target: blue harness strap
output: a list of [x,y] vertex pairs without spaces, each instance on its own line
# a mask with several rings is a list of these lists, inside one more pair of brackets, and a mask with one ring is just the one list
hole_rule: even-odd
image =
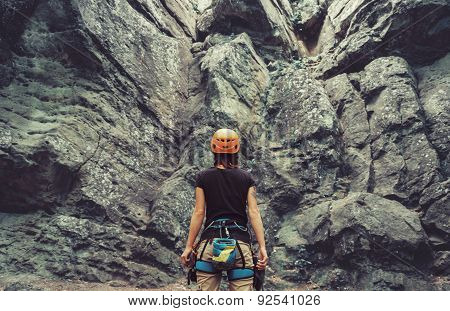
[[195,269],[198,271],[214,274],[218,272],[212,263],[208,261],[198,260],[197,260],[195,264]]
[[254,272],[253,269],[245,268],[235,268],[227,271],[227,276],[229,281],[237,280],[241,279],[250,278],[254,276]]

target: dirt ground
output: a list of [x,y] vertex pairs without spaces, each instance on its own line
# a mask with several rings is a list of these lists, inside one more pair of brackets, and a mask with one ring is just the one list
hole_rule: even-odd
[[[195,284],[187,285],[184,277],[169,285],[157,288],[141,288],[130,286],[122,281],[112,281],[105,283],[88,282],[77,280],[53,280],[31,275],[19,275],[15,276],[0,276],[0,291],[8,290],[13,291],[27,290],[36,291],[188,291],[197,290]],[[288,291],[300,291],[323,290],[317,284],[311,283],[306,283],[295,286],[288,287]],[[449,287],[450,278],[437,277],[433,279],[433,283],[443,290]],[[272,275],[271,277],[266,279],[266,283],[277,284],[282,284],[286,282]],[[227,286],[222,286],[225,291]],[[350,288],[345,290],[351,290]]]
[[164,287],[156,288],[141,288],[133,287],[121,281],[111,281],[107,283],[102,283],[88,282],[76,280],[55,280],[26,275],[22,275],[18,276],[0,277],[0,290],[33,290],[56,291],[150,291],[178,291],[195,290],[195,288],[188,287],[184,278],[178,280],[174,283]]
[[[0,291],[7,290],[11,290],[15,291],[20,290],[32,290],[37,291],[41,290],[48,291],[184,291],[195,290],[197,289],[195,284],[187,285],[184,277],[169,285],[157,288],[139,288],[130,286],[122,281],[112,281],[105,283],[88,282],[77,280],[53,280],[31,275],[18,275],[16,276],[0,276]],[[308,284],[300,284],[297,286],[291,288],[288,290],[294,290],[301,291],[318,289],[318,286],[309,282]],[[274,276],[273,276],[266,280],[272,284],[276,283],[283,284],[283,281]],[[224,282],[223,289],[226,289],[226,282]]]

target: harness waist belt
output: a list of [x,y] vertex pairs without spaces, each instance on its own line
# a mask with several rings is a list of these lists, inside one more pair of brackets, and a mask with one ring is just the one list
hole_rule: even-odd
[[254,272],[253,269],[245,268],[235,268],[227,271],[227,276],[229,281],[237,280],[241,279],[250,278],[254,276]]
[[195,265],[195,269],[198,271],[209,273],[213,273],[214,274],[218,272],[215,268],[211,262],[201,260],[197,260]]

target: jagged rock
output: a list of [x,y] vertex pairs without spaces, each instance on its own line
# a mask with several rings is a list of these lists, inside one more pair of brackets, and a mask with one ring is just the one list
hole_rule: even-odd
[[[192,133],[183,140],[181,160],[196,165],[207,167],[212,166],[212,157],[209,144],[210,134],[216,128],[224,127],[241,128],[242,132],[241,137],[245,140],[245,129],[252,126],[257,118],[255,112],[261,105],[261,98],[268,84],[268,72],[264,63],[254,49],[251,39],[246,33],[235,36],[214,35],[206,38],[203,48],[206,52],[201,58],[198,65],[204,89],[200,94],[191,109],[189,129]],[[243,145],[241,162],[245,165],[246,159],[246,146]]]
[[[14,143],[14,152],[2,154],[2,174],[9,182],[0,190],[5,193],[2,210],[9,209],[7,205],[13,204],[18,210],[31,209],[50,206],[51,202],[61,202],[76,182],[78,172],[93,155],[98,165],[92,165],[81,181],[88,185],[81,187],[84,194],[105,205],[129,192],[130,187],[135,189],[135,193],[143,193],[144,189],[156,189],[146,181],[139,181],[123,172],[131,169],[140,175],[150,167],[152,159],[170,158],[170,146],[160,149],[143,147],[157,139],[175,141],[169,132],[162,130],[163,123],[170,127],[174,117],[167,112],[173,109],[164,105],[158,115],[164,114],[166,119],[157,117],[150,111],[157,106],[157,97],[168,99],[171,93],[174,105],[185,100],[182,94],[186,92],[186,78],[179,75],[184,69],[180,54],[184,58],[189,55],[184,41],[167,37],[134,11],[122,1],[116,3],[124,6],[124,13],[135,17],[120,29],[145,27],[137,37],[145,33],[153,34],[152,42],[164,44],[181,53],[168,58],[166,49],[152,51],[147,63],[137,56],[143,48],[140,41],[135,41],[136,53],[132,58],[130,51],[131,42],[118,42],[128,40],[126,35],[115,38],[113,19],[108,18],[114,14],[106,1],[99,6],[92,2],[83,3],[81,15],[70,16],[74,19],[80,18],[89,28],[71,30],[71,26],[55,24],[52,19],[44,20],[51,14],[63,21],[70,10],[75,11],[76,7],[61,7],[50,1],[41,3],[36,9],[36,21],[25,30],[24,36],[40,38],[40,42],[29,40],[24,40],[23,49],[35,57],[19,56],[14,60],[16,64],[15,81],[2,90],[2,122],[12,124],[1,128],[6,137],[12,137],[3,146],[8,149]],[[110,80],[97,76],[89,77],[89,69],[75,69],[82,57],[85,64],[101,61]],[[72,35],[83,38],[78,47],[84,54],[77,53],[54,37],[67,29],[64,41]],[[41,21],[53,27],[57,34],[44,33],[34,24]],[[161,52],[165,54],[166,65],[150,60]],[[57,61],[44,58],[47,53],[54,56],[59,62],[68,57],[66,67]],[[98,23],[97,16],[106,16],[112,24]],[[18,193],[29,193],[16,200],[11,188],[19,189]],[[153,73],[150,78],[158,81],[147,80],[149,67]],[[19,170],[29,179],[17,178]],[[130,158],[130,148],[135,155],[140,155],[136,158]],[[101,163],[117,163],[109,168]],[[156,180],[162,177],[149,172]],[[152,103],[151,109],[146,106],[150,99]],[[127,94],[120,91],[124,87],[128,89]],[[56,40],[56,45],[44,43]],[[102,93],[105,88],[112,91]],[[46,47],[55,46],[53,51]],[[63,52],[58,52],[58,44]],[[125,109],[127,114],[120,115]],[[35,200],[34,194],[40,197]],[[122,182],[118,183],[119,175]]]
[[[5,43],[14,43],[18,38],[21,34],[26,23],[26,18],[23,16],[26,16],[32,12],[36,4],[37,0],[5,0],[0,3],[0,35]],[[4,46],[2,43],[2,47]]]
[[162,4],[166,9],[169,13],[175,20],[172,24],[179,24],[183,29],[186,35],[190,37],[195,40],[197,35],[196,32],[196,18],[193,6],[192,5],[192,0],[191,3],[181,0],[160,0]]
[[450,134],[450,109],[448,105],[442,104],[450,102],[450,91],[448,86],[450,82],[450,54],[447,54],[445,57],[437,61],[432,65],[420,68],[415,71],[418,77],[419,85],[419,94],[423,107],[425,119],[429,130],[427,134],[429,140],[438,153],[441,162],[442,174],[448,177],[450,174],[450,168],[448,164],[450,161],[449,142],[448,138]]
[[[423,248],[426,241],[426,236],[421,226],[417,213],[409,211],[403,206],[397,202],[385,200],[375,195],[367,194],[351,193],[347,198],[332,204],[330,212],[330,218],[331,224],[329,233],[331,237],[339,237],[340,241],[335,244],[335,254],[343,257],[354,254],[358,256],[357,251],[360,249],[367,250],[371,243],[381,238],[381,245],[387,242],[389,248],[398,252],[402,252],[403,258],[410,261],[414,260],[415,253]],[[346,232],[347,228],[353,228],[355,231],[346,236]],[[372,247],[379,246],[372,244]],[[359,241],[361,244],[357,245]]]
[[450,186],[450,182],[447,180],[441,183],[436,183],[425,189],[419,202],[421,206],[425,211],[424,215],[422,219],[425,228],[430,238],[431,244],[437,249],[446,250],[450,250],[450,196],[449,192]]
[[350,1],[346,0],[336,0],[331,2],[327,10],[330,26],[335,32],[335,38],[337,42],[332,55],[323,58],[318,71],[326,77],[350,70],[359,70],[375,57],[400,54],[410,62],[419,63],[426,63],[439,58],[449,52],[449,25],[446,19],[450,10],[450,6],[447,0],[441,0],[430,3],[423,1],[379,0],[381,1],[361,0]]
[[[324,202],[314,207],[307,209],[293,220],[296,224],[298,233],[306,243],[311,245],[325,241],[330,238],[336,238],[340,241],[334,241],[334,245],[339,248],[335,249],[335,253],[343,257],[352,254],[358,256],[357,250],[368,250],[368,243],[371,239],[384,238],[390,246],[398,245],[407,249],[415,250],[426,241],[417,213],[408,210],[398,202],[388,200],[373,194],[353,192],[344,199],[328,202]],[[361,243],[359,246],[350,244],[344,245],[343,240],[347,231],[359,239]],[[402,240],[408,244],[401,244]],[[385,219],[390,219],[389,224]]]
[[349,289],[349,284],[355,284],[352,274],[345,270],[337,268],[326,268],[324,269],[318,269],[311,278],[313,282],[322,288],[331,288],[334,290],[345,290]]
[[330,51],[334,48],[336,40],[334,30],[330,22],[330,18],[327,14],[328,7],[332,1],[328,0],[288,0],[291,2],[292,12],[290,17],[299,41],[301,55],[307,57],[311,57],[311,63],[314,65],[321,61],[322,53]]
[[366,109],[369,121],[371,154],[373,169],[373,192],[386,197],[394,197],[403,202],[411,202],[411,206],[417,205],[420,194],[425,187],[439,178],[438,170],[439,166],[438,156],[427,138],[426,129],[422,115],[422,107],[417,95],[416,82],[414,75],[407,63],[401,58],[392,57],[388,58],[380,58],[370,63],[360,75],[358,83],[366,102]]
[[355,147],[362,147],[367,144],[370,131],[365,102],[360,93],[355,89],[346,73],[326,81],[326,90],[329,95],[341,124],[342,128],[342,136],[346,146]]
[[436,253],[436,257],[433,263],[433,267],[434,271],[438,274],[444,275],[448,275],[450,272],[450,251],[441,251]]
[[[89,281],[106,282],[115,279],[123,279],[133,284],[146,287],[155,286],[173,281],[170,274],[178,274],[178,257],[172,251],[165,248],[154,238],[139,237],[128,230],[112,225],[103,224],[92,220],[60,215],[52,217],[32,214],[25,216],[2,214],[2,229],[0,233],[2,248],[9,254],[0,260],[2,271],[12,273],[23,273],[27,272],[51,278],[55,277],[81,279]],[[38,222],[36,216],[40,216]]]
[[290,66],[281,65],[280,69],[271,73],[271,86],[267,93],[266,103],[263,110],[264,118],[264,123],[255,127],[253,133],[256,144],[254,158],[268,164],[263,167],[255,167],[257,173],[264,182],[260,187],[263,193],[267,194],[275,211],[281,214],[297,209],[300,202],[304,203],[332,195],[340,161],[339,146],[336,140],[337,132],[337,120],[332,106],[322,86],[313,79],[307,70],[294,64]]
[[[307,209],[284,222],[277,236],[276,245],[284,246],[287,252],[283,257],[290,258],[299,264],[296,268],[297,278],[305,274],[314,273],[313,280],[336,289],[346,286],[353,286],[360,277],[368,274],[371,279],[380,271],[401,271],[415,278],[422,277],[417,267],[426,267],[430,264],[431,258],[424,256],[428,247],[426,235],[421,226],[418,214],[407,209],[398,202],[385,199],[377,195],[366,193],[351,192],[346,198],[334,201],[326,201]],[[333,281],[334,277],[328,274],[334,270],[342,272],[338,282]],[[405,282],[404,287],[411,288]],[[365,266],[373,268],[366,270]],[[366,288],[374,288],[372,285]],[[405,266],[404,262],[410,263]]]
[[203,13],[205,9],[206,9],[212,5],[213,0],[192,0],[193,3],[194,1],[194,6],[198,11],[199,13]]
[[310,279],[321,288],[336,290],[374,290],[378,291],[395,290],[431,290],[436,289],[428,283],[426,280],[403,273],[385,271],[380,269],[364,271],[358,274],[351,271],[335,268],[326,268],[322,269],[318,269]]
[[423,108],[416,88],[417,82],[409,65],[401,58],[390,57],[377,59],[364,68],[366,69],[358,74],[340,75],[326,81],[327,91],[331,98],[342,126],[342,135],[346,148],[346,163],[348,167],[347,175],[351,178],[350,191],[367,191],[376,193],[386,197],[395,197],[404,202],[410,201],[412,206],[417,206],[420,194],[424,188],[440,178],[438,172],[440,165],[433,143],[429,139],[427,124],[423,117]]
[[309,40],[313,39],[320,32],[322,24],[326,14],[326,4],[327,0],[290,0],[293,12],[292,21],[296,30],[304,39]]
[[349,191],[369,191],[370,175],[371,152],[369,142],[370,129],[368,119],[369,118],[366,109],[366,104],[360,93],[355,88],[347,75],[343,74],[326,81],[325,87],[333,105],[340,122],[340,129],[342,133],[342,139],[345,145],[345,159],[347,174],[350,180]]
[[422,278],[399,272],[394,272],[378,269],[366,274],[362,273],[361,275],[361,279],[356,282],[358,290],[366,290],[368,289],[381,291],[392,290],[434,290],[435,288],[428,282]]
[[266,87],[268,82],[268,73],[264,63],[260,57],[255,53],[251,39],[245,33],[240,35],[228,42],[219,43],[208,49],[207,54],[202,58],[201,69],[205,74],[207,81],[206,92],[207,90],[205,105],[208,109],[208,113],[216,114],[212,118],[216,124],[222,122],[227,119],[236,122],[237,127],[241,127],[243,122],[248,122],[252,117],[252,110],[260,105],[260,98]]
[[195,19],[195,14],[190,4],[180,0],[127,0],[128,3],[138,12],[149,21],[156,26],[159,30],[167,35],[180,38],[187,36],[192,37],[194,40],[196,38]]
[[297,41],[289,17],[285,17],[291,12],[289,4],[285,1],[275,0],[238,0],[234,1],[222,0],[214,0],[211,6],[202,13],[198,20],[197,25],[200,37],[212,33],[220,33],[225,35],[238,34],[245,32],[257,42],[259,47],[264,46],[281,46],[285,56],[295,55],[298,50]]
[[[177,126],[174,121],[179,110],[179,103],[186,101],[187,93],[187,71],[189,60],[189,44],[187,39],[176,39],[169,37],[163,33],[150,21],[144,16],[135,13],[134,9],[124,0],[118,1],[113,5],[108,5],[108,2],[102,2],[101,6],[95,1],[85,0],[80,3],[80,13],[88,33],[100,48],[100,52],[116,66],[120,73],[129,79],[141,96],[139,104],[145,109],[153,113],[159,122],[170,129],[175,129]],[[99,22],[98,16],[107,16],[103,22]]]
[[186,167],[176,172],[168,179],[163,183],[159,190],[158,194],[152,204],[149,215],[150,218],[145,230],[146,235],[155,237],[164,245],[168,248],[178,251],[182,251],[185,243],[184,239],[188,233],[190,218],[195,202],[192,187],[194,183],[194,177],[199,168]]

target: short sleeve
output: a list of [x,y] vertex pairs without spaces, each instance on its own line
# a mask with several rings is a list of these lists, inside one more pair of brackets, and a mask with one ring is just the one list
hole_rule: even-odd
[[198,187],[203,189],[204,188],[203,184],[202,175],[200,171],[198,174],[197,172],[195,183],[195,187]]
[[253,187],[251,186],[256,186],[256,183],[253,177],[249,174],[248,177],[249,179],[248,184],[249,184],[248,188]]

